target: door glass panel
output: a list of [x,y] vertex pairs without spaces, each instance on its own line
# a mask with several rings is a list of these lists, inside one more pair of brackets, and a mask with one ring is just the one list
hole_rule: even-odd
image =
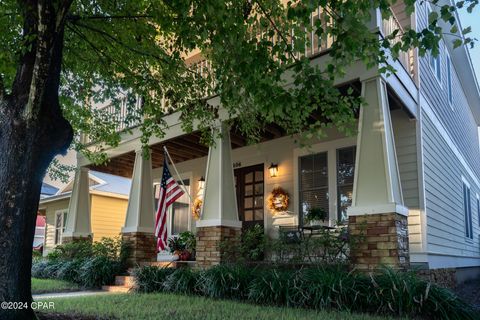
[[261,210],[257,209],[256,211],[255,209],[255,220],[263,220],[263,210]]
[[252,208],[253,206],[253,198],[251,197],[247,197],[249,198],[245,198],[244,201],[244,207],[247,208]]
[[261,181],[263,181],[263,171],[256,171],[255,174],[255,180],[256,182]]
[[[253,194],[253,185],[246,185],[245,188],[245,196],[252,196]],[[255,191],[256,193],[256,190]]]
[[255,186],[255,194],[258,195],[263,195],[264,191],[263,189],[264,189],[263,183],[257,183]]
[[246,174],[245,177],[245,183],[252,183],[253,181],[253,172],[250,172]]
[[189,205],[185,203],[183,203],[175,202],[172,207],[172,235],[177,235],[185,231],[188,231],[188,221]]
[[263,196],[261,197],[255,197],[255,206],[256,208],[263,207],[264,202],[263,200]]
[[246,221],[253,221],[253,210],[245,210],[244,219]]

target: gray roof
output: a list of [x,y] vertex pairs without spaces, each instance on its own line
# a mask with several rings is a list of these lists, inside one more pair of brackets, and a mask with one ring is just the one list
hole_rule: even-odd
[[131,183],[131,179],[126,178],[119,176],[114,175],[100,172],[96,171],[90,170],[90,175],[91,175],[105,182],[100,184],[93,185],[89,188],[92,190],[96,190],[106,192],[119,194],[128,196],[130,191]]
[[59,189],[47,183],[43,182],[41,188],[41,196],[49,196],[53,195],[57,193]]

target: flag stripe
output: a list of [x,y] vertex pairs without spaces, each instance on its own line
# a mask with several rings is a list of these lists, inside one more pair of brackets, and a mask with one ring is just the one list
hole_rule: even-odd
[[167,238],[168,234],[167,229],[167,213],[170,206],[185,193],[171,175],[167,164],[165,160],[164,161],[162,179],[160,187],[160,194],[157,213],[156,212],[155,227],[155,234],[157,237],[157,250],[165,250],[167,246]]

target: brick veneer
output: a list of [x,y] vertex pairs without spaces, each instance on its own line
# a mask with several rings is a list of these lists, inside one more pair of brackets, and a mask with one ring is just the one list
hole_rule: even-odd
[[227,242],[233,246],[238,247],[240,240],[241,229],[232,227],[220,226],[213,226],[209,227],[197,227],[196,240],[197,240],[196,251],[196,267],[201,268],[207,268],[221,263],[223,259],[223,251],[221,245],[222,242]]
[[155,238],[152,233],[134,232],[130,233],[122,233],[122,240],[128,245],[129,255],[127,262],[128,266],[134,266],[140,263],[145,262],[149,262],[156,261],[156,249]]
[[359,216],[349,216],[349,230],[352,235],[359,235],[363,233],[366,239],[356,247],[352,249],[351,255],[353,264],[358,270],[365,271],[372,271],[384,265],[399,269],[409,268],[408,226],[407,217],[396,213],[389,213],[385,214],[371,214]]

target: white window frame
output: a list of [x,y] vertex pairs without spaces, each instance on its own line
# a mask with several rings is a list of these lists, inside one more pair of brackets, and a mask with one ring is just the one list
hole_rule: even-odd
[[[462,175],[462,189],[463,205],[464,225],[465,229],[464,231],[465,239],[469,242],[473,240],[473,223],[472,214],[471,201],[472,203],[471,188],[470,184]],[[468,199],[467,200],[467,195],[465,194],[466,190],[468,195]]]
[[[63,235],[66,225],[65,215],[68,213],[68,209],[61,209],[63,210],[59,210],[55,211],[54,220],[54,225],[53,223],[54,229],[54,245],[59,245],[63,243]],[[57,224],[57,218],[60,214],[61,216],[61,225],[58,229]],[[56,241],[57,237],[57,233],[59,233],[58,237],[59,241],[58,242]]]
[[449,104],[452,110],[453,110],[453,79],[452,75],[453,71],[453,67],[450,55],[449,54],[447,50],[446,53],[446,64],[447,70],[446,80],[447,92]]
[[327,152],[328,180],[329,208],[329,225],[333,227],[338,217],[337,188],[337,167],[336,163],[337,159],[337,149],[340,149],[357,146],[357,137],[349,137],[335,140],[318,143],[313,145],[308,148],[295,148],[294,151],[293,167],[294,177],[294,189],[293,206],[295,214],[294,217],[294,222],[299,225],[300,219],[300,214],[299,210],[300,206],[299,195],[300,190],[299,185],[299,167],[300,163],[299,158],[303,156],[324,152]]
[[[439,53],[437,57],[434,57],[430,50],[429,56],[429,60],[428,65],[429,63],[430,68],[434,74],[434,76],[437,80],[441,87],[442,87],[442,78],[441,61],[442,63],[441,56],[441,42],[439,42]],[[428,21],[430,13],[434,11],[433,10],[429,2],[426,6],[427,12],[427,21]]]

